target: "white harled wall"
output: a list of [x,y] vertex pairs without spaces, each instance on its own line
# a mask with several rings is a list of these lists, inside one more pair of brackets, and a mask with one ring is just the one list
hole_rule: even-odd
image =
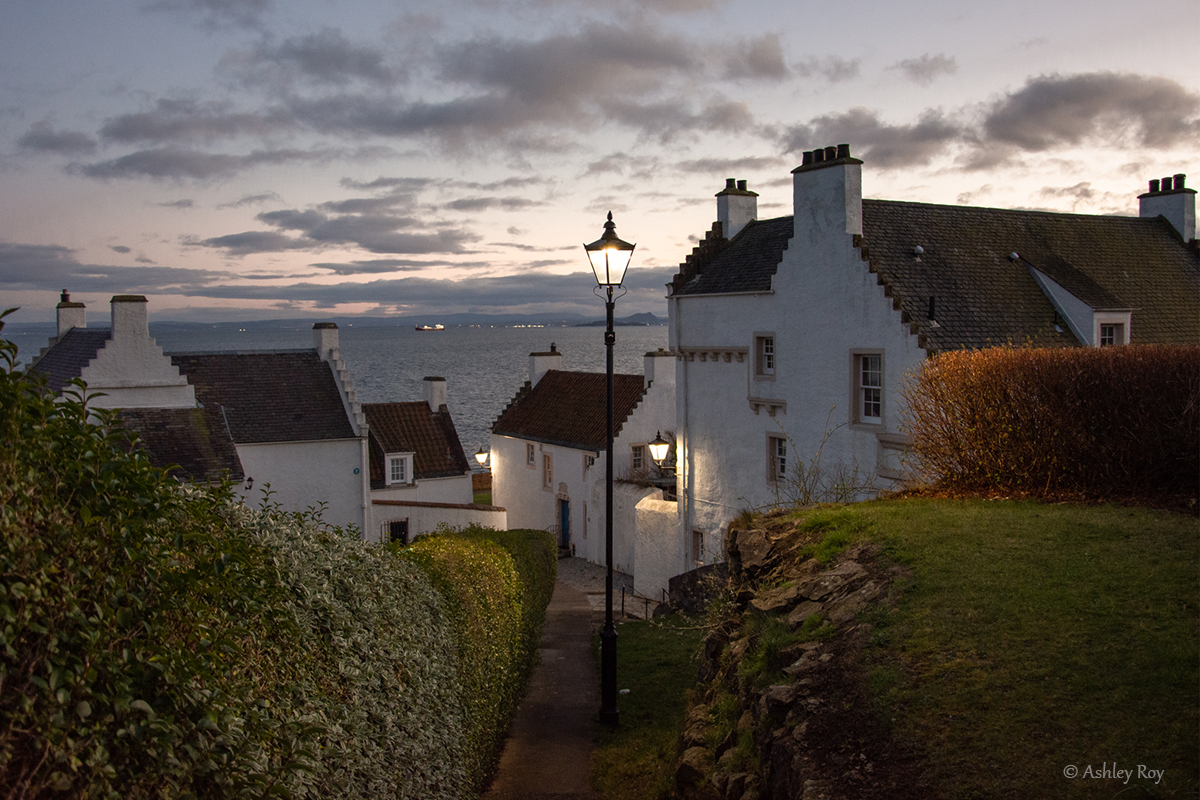
[[[769,479],[768,436],[774,434],[788,437],[789,470],[795,474],[821,451],[820,468],[824,475],[857,470],[862,483],[873,478],[881,464],[895,465],[895,451],[880,442],[898,435],[899,391],[906,373],[926,357],[854,246],[853,235],[861,232],[861,165],[836,161],[828,167],[798,170],[794,177],[794,236],[783,256],[769,293],[734,296],[687,296],[670,299],[671,346],[681,352],[677,365],[677,409],[681,448],[679,535],[686,545],[694,529],[704,532],[704,549],[720,554],[724,529],[742,510],[769,507],[789,493]],[[882,425],[864,425],[851,422],[854,353],[860,349],[883,353],[884,403]],[[773,380],[754,380],[754,339],[764,332],[775,337],[776,370]],[[744,361],[704,358],[696,353],[705,350],[745,350]],[[749,399],[777,401],[755,410]],[[891,486],[891,480],[875,478],[878,488]]]

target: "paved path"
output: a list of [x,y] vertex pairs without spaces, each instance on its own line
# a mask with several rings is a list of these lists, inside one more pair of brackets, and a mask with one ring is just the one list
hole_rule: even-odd
[[[603,800],[588,785],[590,759],[594,746],[599,704],[598,673],[591,647],[593,632],[603,626],[603,611],[596,615],[585,591],[558,580],[547,613],[541,645],[541,658],[510,729],[494,782],[481,800]],[[590,578],[590,569],[577,570],[568,563],[579,559],[560,560],[560,576],[574,583],[572,572],[580,571]]]

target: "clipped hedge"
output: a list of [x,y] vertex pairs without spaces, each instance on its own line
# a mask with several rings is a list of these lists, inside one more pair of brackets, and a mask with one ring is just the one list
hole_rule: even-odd
[[1044,349],[1006,347],[979,351],[947,352],[927,360],[905,386],[905,421],[920,472],[949,487],[1041,494],[1067,493],[1091,496],[1196,497],[1200,465],[1200,346],[1133,345],[1120,347]]
[[[480,682],[486,658],[526,659],[530,623],[545,607],[533,611],[527,598],[545,590],[546,575],[526,585],[519,572],[537,558],[512,559],[509,550],[539,550],[516,534],[491,534],[509,546],[488,542],[482,533],[430,544],[431,559],[400,558],[350,531],[325,526],[314,514],[288,514],[234,503],[228,487],[184,487],[147,462],[109,412],[91,410],[79,396],[51,399],[37,378],[14,371],[16,347],[0,339],[0,432],[6,445],[0,452],[0,797],[147,798],[153,797],[472,798],[496,735],[480,736],[472,725],[481,718],[501,730],[518,685],[528,665],[522,660],[493,682]],[[471,608],[501,621],[502,636],[480,637],[486,617],[463,629],[464,599],[476,592],[485,597]],[[454,587],[436,587],[441,575],[454,575]]]

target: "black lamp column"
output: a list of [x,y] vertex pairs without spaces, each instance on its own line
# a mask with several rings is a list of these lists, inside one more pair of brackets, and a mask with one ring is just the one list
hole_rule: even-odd
[[606,303],[606,328],[605,335],[606,357],[607,427],[605,552],[606,560],[605,626],[601,634],[601,700],[600,719],[602,723],[615,725],[620,721],[617,707],[616,644],[617,635],[613,620],[613,447],[614,431],[613,348],[615,343],[614,322],[614,290],[621,285],[635,246],[618,238],[615,233],[615,225],[609,212],[604,233],[600,239],[584,247]]
[[613,288],[610,284],[607,288],[606,315],[607,325],[605,334],[606,356],[607,430],[606,483],[606,564],[605,623],[601,636],[601,705],[600,718],[602,723],[614,725],[619,722],[619,712],[616,705],[617,691],[616,664],[616,634],[613,617],[613,487],[614,393],[613,386],[615,337]]

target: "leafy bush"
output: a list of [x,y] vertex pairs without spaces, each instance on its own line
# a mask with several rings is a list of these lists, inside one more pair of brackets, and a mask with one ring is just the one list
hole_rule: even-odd
[[[552,543],[521,532],[485,536],[441,537],[427,545],[429,559],[400,558],[345,531],[322,524],[317,512],[289,515],[267,507],[253,510],[233,501],[228,486],[184,487],[148,463],[111,412],[88,408],[81,383],[64,397],[52,398],[37,377],[14,371],[16,348],[0,339],[0,431],[6,446],[0,454],[0,783],[6,797],[370,797],[465,798],[473,795],[531,660],[553,577]],[[444,576],[454,580],[440,592],[433,584]],[[531,577],[526,586],[509,554]]]
[[1200,346],[1135,345],[1122,347],[1051,349],[1011,348],[943,353],[926,361],[904,389],[906,404],[904,427],[911,436],[920,470],[950,487],[1032,493],[1063,492],[1095,496],[1136,495],[1196,497],[1200,465]]
[[439,533],[418,538],[410,548],[391,547],[406,559],[420,566],[444,598],[458,648],[457,661],[465,718],[468,783],[479,790],[499,750],[508,722],[520,699],[521,692],[536,661],[544,612],[553,588],[557,564],[552,536],[542,531],[499,532],[474,526],[458,532],[443,527]]

